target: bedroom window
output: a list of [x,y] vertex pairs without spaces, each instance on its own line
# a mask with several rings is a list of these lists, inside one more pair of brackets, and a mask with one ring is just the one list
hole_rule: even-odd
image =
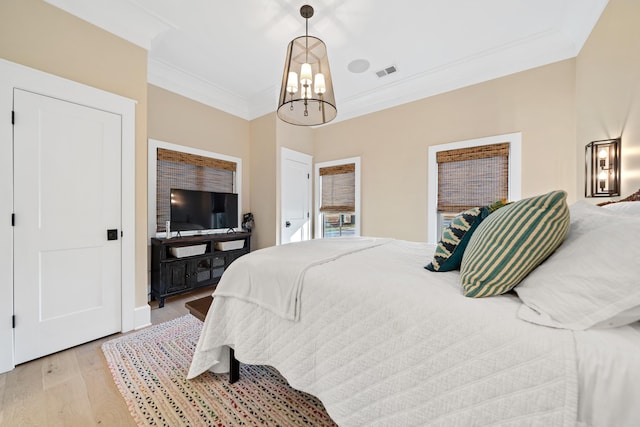
[[429,189],[429,206],[430,210],[429,243],[435,243],[440,239],[442,231],[458,213],[477,206],[485,206],[504,199],[513,200],[519,198],[520,188],[520,134],[518,133],[429,147],[430,184]]
[[156,191],[157,211],[156,216],[157,232],[165,232],[165,224],[170,215],[170,189],[175,188],[191,190],[212,191],[230,193],[234,192],[234,186],[236,170],[236,163],[230,161],[157,147],[157,180]]
[[165,223],[170,214],[169,193],[170,188],[180,188],[207,191],[228,192],[238,193],[238,206],[242,207],[242,159],[240,158],[157,140],[149,138],[148,142],[147,163],[148,167],[147,174],[148,187],[147,208],[147,237],[163,237],[165,233]]
[[443,151],[438,152],[436,156],[438,167],[438,212],[444,214],[455,214],[476,206],[484,206],[508,197],[509,143],[500,143],[467,148],[463,148]]
[[316,184],[317,215],[316,238],[324,238],[351,236],[360,236],[359,190],[360,184],[359,158],[353,158],[330,162],[321,163],[316,165]]

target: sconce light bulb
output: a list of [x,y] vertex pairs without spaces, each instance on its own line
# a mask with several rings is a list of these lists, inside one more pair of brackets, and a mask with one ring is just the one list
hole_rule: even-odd
[[604,159],[606,158],[608,153],[606,149],[604,148],[603,148],[598,152],[598,156],[600,159]]

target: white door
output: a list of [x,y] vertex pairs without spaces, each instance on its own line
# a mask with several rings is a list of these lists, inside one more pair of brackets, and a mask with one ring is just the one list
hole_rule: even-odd
[[[121,116],[22,90],[14,89],[15,124],[14,129],[14,270],[15,364],[20,363],[120,331],[121,327],[121,170]],[[107,229],[118,230],[110,233],[115,240],[108,240]]]
[[281,244],[311,239],[311,178],[312,156],[294,151],[286,148],[282,148],[281,157]]

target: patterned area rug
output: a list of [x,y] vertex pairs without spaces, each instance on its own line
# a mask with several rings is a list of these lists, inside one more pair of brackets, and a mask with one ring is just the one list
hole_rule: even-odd
[[116,383],[138,425],[191,426],[335,426],[319,400],[310,395],[291,388],[286,381],[275,369],[264,366],[241,365],[240,380],[234,384],[228,384],[228,375],[219,375],[208,372],[192,380],[187,381],[186,377],[203,323],[189,314],[180,318],[111,340],[103,344],[102,348]]

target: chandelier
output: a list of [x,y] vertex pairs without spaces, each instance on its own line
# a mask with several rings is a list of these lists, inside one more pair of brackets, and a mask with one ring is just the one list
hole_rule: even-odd
[[289,43],[282,80],[277,113],[280,119],[293,125],[310,126],[324,124],[334,119],[337,114],[336,106],[326,47],[323,41],[318,38],[308,35],[308,19],[312,17],[314,12],[313,8],[308,5],[303,5],[300,10],[301,17],[305,18],[306,26],[305,36],[301,36],[294,39]]

